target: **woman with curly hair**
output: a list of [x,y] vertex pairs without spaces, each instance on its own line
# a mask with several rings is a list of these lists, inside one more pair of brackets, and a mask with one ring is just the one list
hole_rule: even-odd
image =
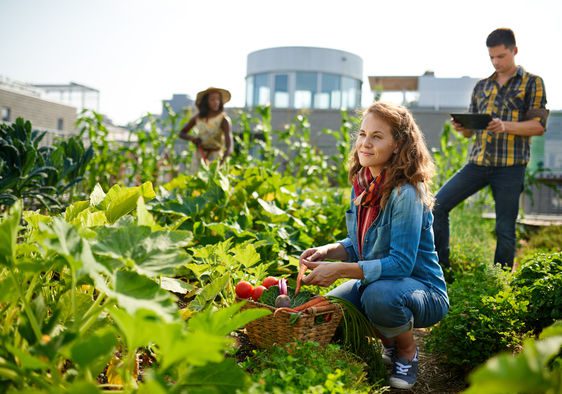
[[350,209],[346,213],[348,237],[338,242],[305,250],[300,257],[300,264],[312,270],[302,281],[307,284],[329,286],[340,278],[351,278],[328,294],[348,300],[364,313],[376,330],[383,344],[383,361],[394,366],[389,382],[392,387],[408,389],[416,383],[418,366],[418,351],[413,333],[414,327],[428,327],[440,321],[448,311],[449,303],[445,282],[435,249],[432,228],[432,213],[433,197],[430,192],[430,185],[434,170],[434,165],[421,132],[409,111],[403,107],[386,103],[376,102],[363,112],[361,125],[349,161],[349,179],[352,184]]

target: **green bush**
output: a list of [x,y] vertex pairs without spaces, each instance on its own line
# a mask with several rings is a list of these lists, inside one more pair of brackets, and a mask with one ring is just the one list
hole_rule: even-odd
[[427,347],[430,351],[443,354],[449,365],[466,371],[483,362],[498,352],[514,348],[521,343],[521,333],[525,331],[522,316],[526,311],[526,303],[519,300],[516,293],[508,286],[510,273],[504,271],[498,266],[480,265],[469,271],[465,271],[458,275],[454,283],[449,286],[450,308],[448,315],[432,330],[428,339]]
[[487,394],[515,392],[520,393],[562,393],[562,320],[541,332],[539,340],[531,339],[526,339],[521,353],[514,357],[510,354],[501,354],[489,360],[473,372],[469,378],[472,386],[464,393]]
[[518,298],[523,302],[528,303],[528,312],[524,318],[528,329],[538,332],[558,319],[562,319],[562,252],[548,253],[538,252],[528,257],[521,263],[521,267],[516,273],[511,285],[518,289]]
[[12,206],[18,199],[23,199],[26,208],[35,209],[40,205],[50,210],[54,208],[62,209],[64,200],[71,200],[74,187],[82,180],[86,167],[94,155],[91,148],[85,149],[79,136],[74,136],[67,139],[61,139],[50,146],[39,146],[46,133],[33,130],[31,123],[21,118],[17,118],[16,122],[11,124],[0,124],[0,205]]
[[253,355],[244,362],[244,366],[248,369],[254,382],[250,392],[256,393],[377,393],[376,389],[369,385],[367,380],[366,365],[355,356],[348,352],[343,351],[339,346],[332,344],[322,347],[317,342],[307,342],[288,345],[284,347],[280,346],[265,350],[254,351]]

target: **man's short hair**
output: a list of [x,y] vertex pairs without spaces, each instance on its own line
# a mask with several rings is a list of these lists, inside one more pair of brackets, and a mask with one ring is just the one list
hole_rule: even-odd
[[489,34],[486,41],[486,46],[489,48],[495,47],[500,45],[504,45],[508,48],[512,49],[516,46],[516,42],[514,33],[511,29],[507,28],[498,28]]

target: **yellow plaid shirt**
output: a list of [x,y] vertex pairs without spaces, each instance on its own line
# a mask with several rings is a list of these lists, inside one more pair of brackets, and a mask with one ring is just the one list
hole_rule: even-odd
[[[515,74],[501,87],[495,79],[495,73],[477,83],[473,91],[469,112],[476,113],[486,113],[506,121],[521,121],[535,119],[540,121],[545,127],[548,114],[546,107],[546,95],[542,78],[527,72],[519,65]],[[476,130],[474,142],[469,157],[469,162],[483,166],[501,166],[526,165],[530,157],[530,137],[520,136],[504,133],[496,133],[486,130]]]

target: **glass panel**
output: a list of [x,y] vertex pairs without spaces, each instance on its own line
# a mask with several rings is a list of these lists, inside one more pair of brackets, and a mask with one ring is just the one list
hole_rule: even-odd
[[342,108],[346,109],[355,108],[357,105],[357,97],[356,82],[354,79],[347,77],[342,77]]
[[289,106],[289,93],[287,92],[275,92],[274,97],[274,107],[279,108],[288,108]]
[[317,73],[311,72],[296,72],[296,82],[295,97],[294,104],[295,108],[312,108],[312,100],[313,94],[317,93]]
[[297,90],[295,93],[294,107],[297,108],[311,108],[312,94],[310,91],[301,90]]
[[339,109],[341,104],[341,92],[340,88],[341,82],[341,76],[334,74],[323,73],[321,76],[321,91],[328,95],[328,101],[327,106],[321,108],[326,108]]
[[288,92],[288,75],[286,74],[275,75],[275,81],[274,88],[275,92]]
[[270,93],[270,89],[268,81],[269,79],[269,75],[264,73],[265,74],[256,74],[254,77],[254,91],[253,104],[254,106],[261,105],[266,105],[271,102]]
[[252,107],[253,105],[253,100],[254,82],[254,78],[253,76],[249,76],[246,81],[246,106],[248,107]]
[[274,107],[281,108],[289,108],[288,78],[288,74],[281,74],[275,75],[274,86]]
[[328,109],[330,106],[330,97],[329,93],[318,93],[315,95],[314,102],[314,107],[318,109]]

